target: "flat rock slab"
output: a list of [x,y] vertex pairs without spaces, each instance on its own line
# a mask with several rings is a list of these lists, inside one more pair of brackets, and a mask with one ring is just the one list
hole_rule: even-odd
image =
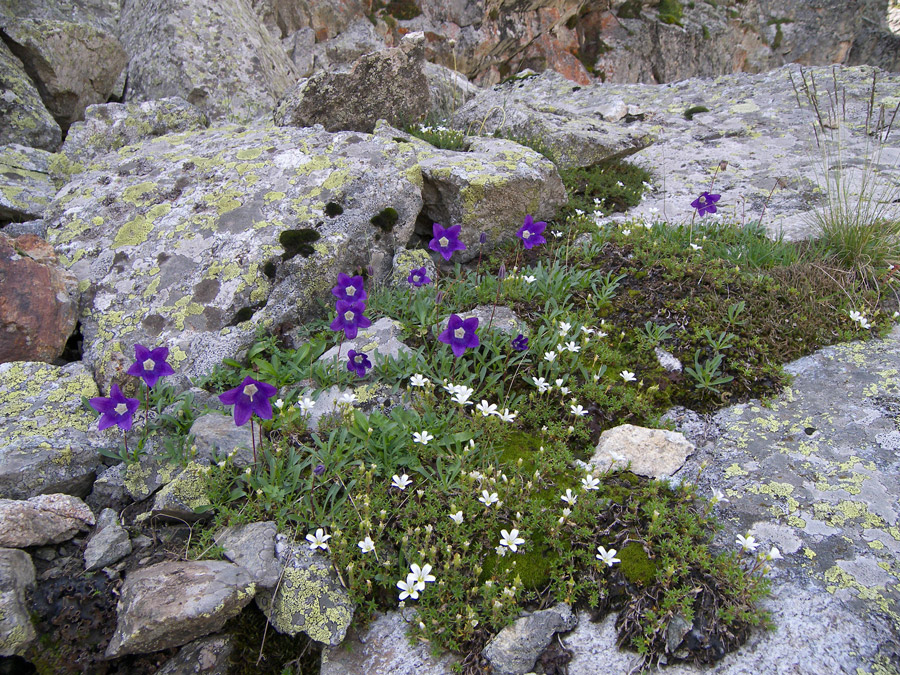
[[370,358],[371,363],[375,365],[386,358],[396,358],[401,354],[411,351],[406,345],[400,341],[401,329],[401,323],[387,317],[383,317],[376,321],[368,328],[360,330],[356,338],[352,340],[344,340],[341,345],[330,348],[319,358],[319,362],[326,363],[330,362],[337,363],[342,369],[346,368],[349,351],[353,350],[367,354]]
[[230,667],[230,659],[234,646],[234,641],[229,634],[212,636],[200,639],[184,646],[179,650],[178,654],[168,661],[155,675],[227,675]]
[[671,476],[681,468],[687,457],[694,451],[694,446],[679,432],[657,429],[650,429],[628,424],[624,424],[602,433],[589,463],[605,471],[611,468],[629,468],[635,474],[651,478],[659,479]]
[[97,521],[97,528],[85,547],[84,554],[85,570],[90,571],[99,569],[113,564],[133,552],[129,533],[121,526],[116,512],[112,509],[107,508],[102,511]]
[[50,163],[54,156],[47,151],[16,144],[0,146],[0,221],[24,221],[41,218],[57,191],[50,174]]
[[379,615],[362,631],[350,630],[344,642],[336,646],[327,646],[323,649],[320,675],[343,675],[369,673],[400,675],[447,675],[460,660],[458,656],[446,652],[438,656],[432,655],[432,646],[419,642],[412,644],[406,634],[409,621],[416,620],[414,612],[407,612],[406,618],[398,610]]
[[497,675],[524,675],[532,670],[538,657],[547,647],[557,632],[568,632],[578,624],[578,618],[567,604],[561,603],[553,608],[536,612],[520,618],[499,632],[482,651],[482,655],[490,661],[493,673]]
[[82,408],[81,397],[93,398],[100,395],[95,382],[83,363],[79,362],[60,367],[42,363],[16,362],[0,365],[0,498],[26,499],[40,493],[61,492],[82,496],[89,492],[101,459],[98,451],[102,448],[115,448],[120,437],[112,431],[98,433],[93,417]]
[[35,570],[30,556],[22,550],[0,548],[0,656],[8,656],[24,653],[28,646],[37,636],[30,618],[26,594],[33,588],[35,581]]
[[106,652],[108,657],[152,652],[181,645],[219,630],[229,618],[239,613],[241,609],[253,599],[256,589],[249,573],[239,566],[224,561],[196,561],[192,562],[164,562],[130,573],[123,584],[117,609],[118,617],[117,627]]
[[63,494],[47,494],[34,497],[27,500],[12,500],[0,499],[0,547],[19,548],[59,543],[70,539],[80,532],[89,529],[95,524],[95,518],[89,507],[77,497]]
[[194,438],[193,448],[195,451],[194,460],[206,462],[220,461],[229,456],[236,467],[249,466],[253,461],[252,439],[249,424],[240,427],[236,426],[232,415],[224,415],[215,413],[198,416],[191,427],[190,433]]
[[19,144],[49,151],[55,151],[61,142],[61,130],[51,114],[46,108],[34,84],[25,72],[22,62],[14,56],[4,42],[0,46],[0,98],[0,145],[11,144]]
[[273,589],[279,581],[281,569],[275,558],[275,541],[277,533],[277,526],[274,522],[268,521],[225,528],[215,536],[215,543],[223,548],[225,557],[247,570],[259,588]]

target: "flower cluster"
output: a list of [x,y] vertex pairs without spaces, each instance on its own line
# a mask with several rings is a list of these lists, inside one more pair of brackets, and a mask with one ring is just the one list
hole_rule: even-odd
[[[362,276],[358,275],[351,277],[343,273],[339,273],[337,285],[332,289],[332,294],[336,299],[336,317],[329,326],[335,332],[343,331],[345,337],[351,340],[356,338],[359,330],[371,326],[371,321],[363,315],[366,309],[365,300],[367,299]],[[366,354],[350,350],[348,354],[347,370],[354,373],[363,378],[372,365]]]

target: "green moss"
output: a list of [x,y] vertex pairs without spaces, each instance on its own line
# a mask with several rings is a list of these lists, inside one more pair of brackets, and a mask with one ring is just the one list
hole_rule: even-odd
[[541,445],[540,439],[527,433],[518,431],[512,433],[501,443],[496,446],[499,454],[500,462],[511,467],[518,466],[519,459],[523,460],[520,469],[524,473],[532,473],[540,468],[538,460],[538,455]]
[[399,213],[392,207],[387,207],[370,219],[371,223],[385,232],[390,232],[399,219]]
[[601,163],[591,167],[564,169],[559,172],[569,194],[568,211],[581,210],[589,213],[595,211],[595,200],[599,200],[600,207],[605,213],[622,212],[639,204],[644,190],[644,183],[651,180],[651,174],[644,169],[620,160],[614,160]]
[[642,586],[646,586],[652,583],[656,575],[657,569],[656,563],[650,559],[642,544],[638,542],[632,542],[627,545],[617,554],[620,560],[620,570],[631,583]]
[[327,216],[331,217],[335,217],[343,213],[343,208],[341,205],[334,202],[328,202],[325,207],[325,212]]
[[693,119],[693,116],[700,113],[709,112],[708,108],[702,105],[698,105],[687,108],[684,112],[684,117],[689,121]]
[[642,0],[628,0],[621,5],[617,12],[617,16],[620,18],[633,19],[641,19]]
[[266,262],[263,266],[263,273],[270,279],[275,277],[277,270],[277,265],[275,261],[271,260]]
[[279,237],[279,241],[284,249],[282,259],[286,261],[294,257],[299,254],[304,257],[308,257],[316,251],[311,245],[322,237],[316,230],[308,228],[294,230],[286,230],[281,233]]
[[421,10],[414,0],[392,0],[385,6],[385,12],[391,16],[398,20],[409,20],[413,19],[421,14]]
[[662,23],[669,24],[682,25],[681,21],[683,17],[683,9],[681,3],[677,0],[661,0],[658,7],[659,15],[659,19]]

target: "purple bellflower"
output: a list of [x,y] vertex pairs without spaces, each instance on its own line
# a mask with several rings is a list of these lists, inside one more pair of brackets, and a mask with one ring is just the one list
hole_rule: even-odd
[[363,279],[361,275],[351,277],[343,273],[338,273],[338,279],[337,284],[332,290],[332,294],[339,300],[350,302],[364,301],[367,297],[364,287]]
[[167,347],[161,347],[151,350],[140,344],[135,344],[136,361],[128,370],[126,374],[143,379],[148,388],[153,388],[160,378],[174,374],[174,370],[166,361],[169,351]]
[[466,250],[466,246],[458,240],[459,234],[461,229],[461,225],[454,225],[448,228],[444,228],[439,223],[433,223],[433,238],[429,243],[429,248],[434,251],[438,252],[446,261],[449,261],[453,253],[458,250]]
[[525,248],[530,249],[538,245],[546,243],[546,239],[542,235],[546,227],[546,223],[542,221],[534,222],[531,215],[526,215],[522,227],[517,231],[516,236],[522,241]]
[[277,388],[267,383],[261,382],[247,376],[238,387],[219,395],[219,400],[226,405],[234,405],[234,421],[237,426],[243,426],[255,412],[260,419],[272,419],[273,415],[271,404],[269,399],[277,393]]
[[704,191],[698,198],[691,203],[691,206],[697,210],[698,215],[702,217],[706,214],[717,213],[716,201],[717,203],[722,195],[716,194],[712,194],[706,191]]
[[326,469],[326,468],[323,464],[319,464],[313,469],[313,473],[317,476],[320,476],[324,474]]
[[354,350],[350,350],[348,353],[348,358],[347,369],[352,372],[355,372],[360,378],[364,377],[368,369],[370,369],[372,365],[367,355],[362,352],[358,352]]
[[331,330],[336,331],[344,331],[346,338],[351,340],[357,337],[358,329],[371,326],[371,321],[363,315],[365,309],[365,305],[362,301],[350,302],[343,300],[337,300],[336,305],[337,316],[330,326]]
[[431,283],[433,281],[426,275],[426,269],[424,266],[420,268],[414,269],[410,271],[407,279],[408,283],[417,288]]
[[452,314],[449,319],[447,328],[438,336],[438,340],[450,346],[455,357],[461,357],[466,349],[479,347],[480,342],[476,332],[479,322],[477,317],[472,317],[464,320],[456,314]]
[[520,352],[524,351],[528,349],[528,338],[521,334],[519,334],[512,340],[511,345],[513,349]]
[[110,393],[110,397],[93,397],[89,402],[92,408],[101,414],[97,427],[101,431],[113,426],[118,426],[124,430],[131,430],[133,415],[140,405],[139,399],[124,397],[117,384],[113,384]]

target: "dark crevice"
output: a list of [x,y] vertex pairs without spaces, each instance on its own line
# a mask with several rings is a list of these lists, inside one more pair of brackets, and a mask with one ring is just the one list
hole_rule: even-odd
[[81,327],[81,321],[76,323],[75,329],[68,339],[62,353],[59,358],[60,365],[81,361],[83,360],[83,337]]

